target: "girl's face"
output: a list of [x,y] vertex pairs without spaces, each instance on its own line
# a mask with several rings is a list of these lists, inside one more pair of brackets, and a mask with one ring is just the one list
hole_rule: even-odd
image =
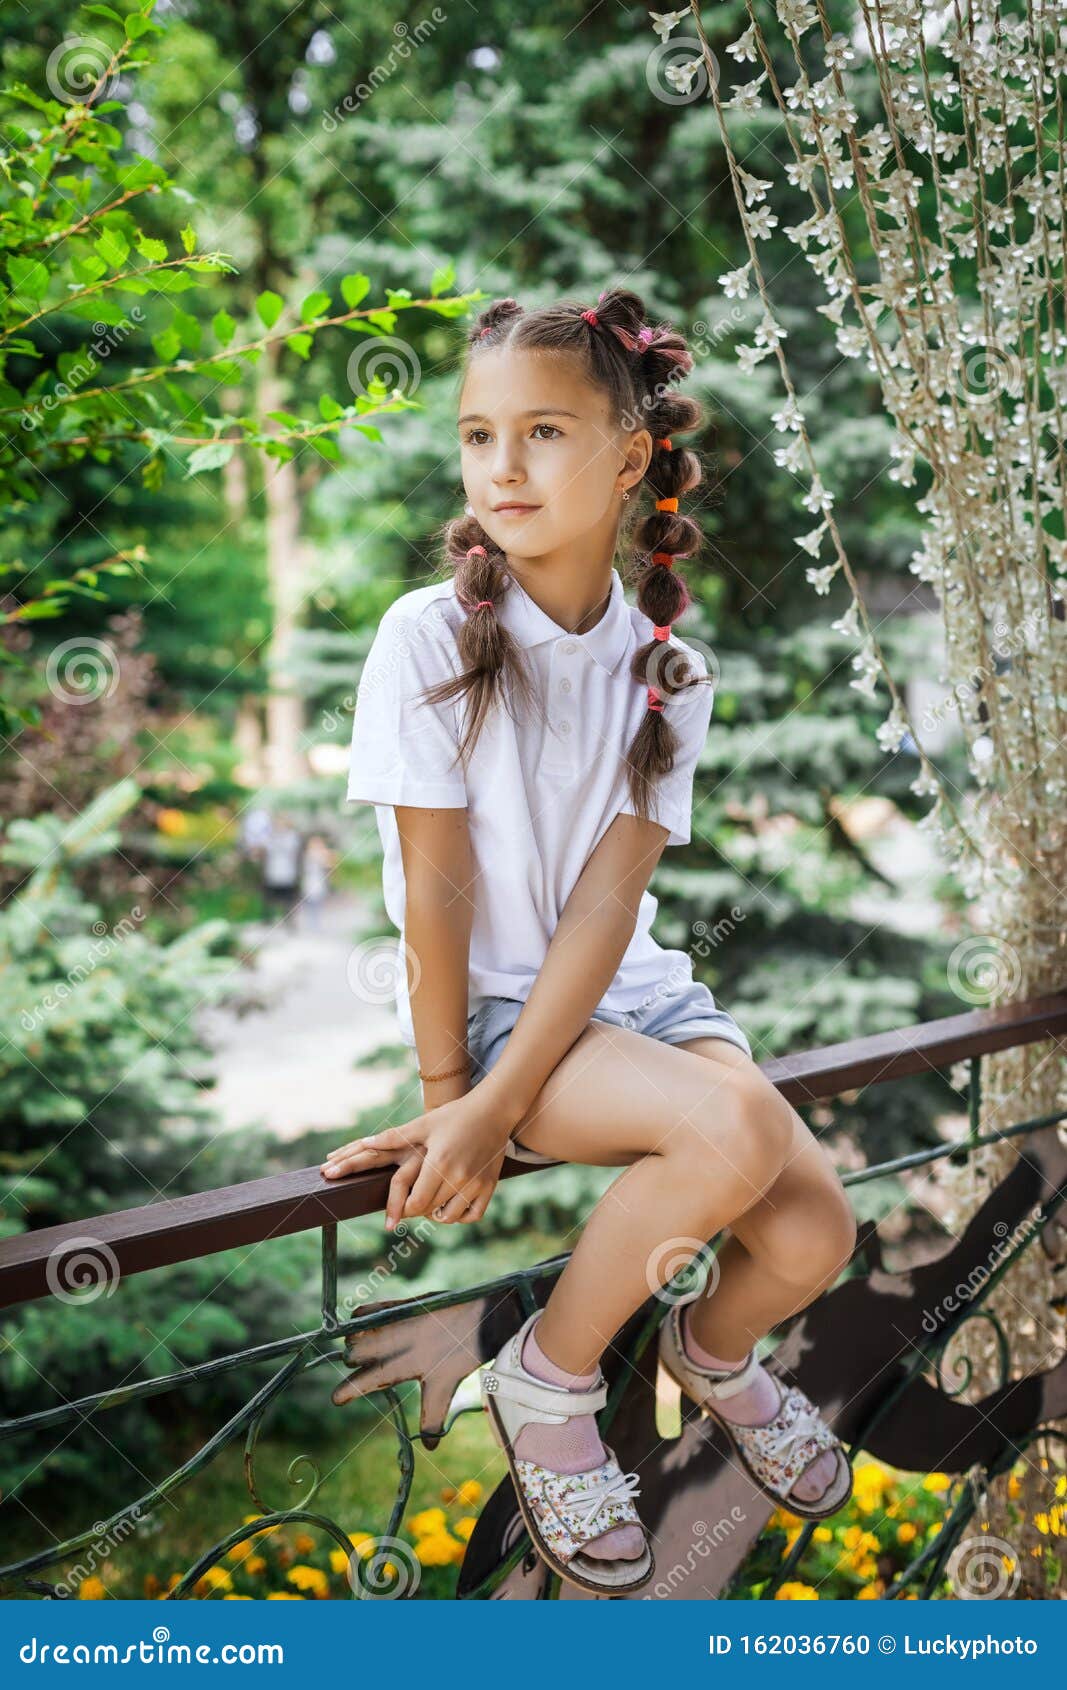
[[467,497],[481,526],[505,552],[517,558],[538,558],[570,545],[593,530],[617,527],[622,491],[640,480],[651,456],[652,442],[648,429],[626,432],[611,420],[608,396],[584,377],[575,359],[559,353],[501,348],[472,358],[460,400],[459,430],[462,474]]

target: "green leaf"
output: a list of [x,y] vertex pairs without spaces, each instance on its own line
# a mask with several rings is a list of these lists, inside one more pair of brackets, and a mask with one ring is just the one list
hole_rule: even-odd
[[100,16],[114,23],[124,29],[124,20],[119,14],[107,5],[99,4],[92,4],[82,8],[83,13],[88,16]]
[[14,292],[26,299],[37,303],[43,298],[48,286],[49,277],[47,268],[38,261],[13,254],[6,261]]
[[431,284],[431,294],[435,296],[452,288],[456,279],[455,267],[450,263],[434,272]]
[[220,467],[229,461],[235,449],[235,443],[227,441],[216,441],[195,449],[190,455],[186,465],[186,474],[187,478],[201,471]]
[[186,225],[180,232],[180,236],[186,254],[191,253],[195,250],[197,238],[195,231],[191,225]]
[[228,346],[233,338],[236,328],[235,320],[224,310],[220,310],[212,319],[212,326],[214,334],[222,346]]
[[104,228],[94,243],[94,248],[110,269],[119,269],[129,256],[130,248],[122,233],[112,228]]
[[257,297],[256,304],[256,310],[264,326],[269,329],[276,323],[284,307],[284,302],[278,294],[270,290],[266,290]]
[[172,324],[158,334],[152,337],[152,344],[161,363],[169,364],[178,357],[181,350],[181,339],[176,327]]
[[369,290],[371,285],[370,278],[361,273],[353,273],[343,277],[340,285],[343,298],[350,309],[357,309]]
[[152,262],[163,262],[167,260],[168,254],[166,243],[161,240],[152,238],[139,231],[137,241],[137,250],[139,254]]
[[327,436],[314,436],[307,442],[318,454],[328,461],[334,463],[343,462],[342,454],[335,440]]
[[343,407],[336,402],[331,396],[323,394],[319,399],[319,409],[321,417],[326,421],[332,421],[344,416]]
[[181,338],[182,346],[194,352],[199,348],[202,336],[202,325],[197,318],[176,307],[174,313],[173,322]]
[[302,303],[300,311],[300,319],[303,323],[307,323],[328,312],[331,304],[330,295],[322,290],[316,290],[309,294]]
[[310,334],[298,333],[286,337],[286,345],[305,361],[310,355],[314,337]]
[[267,413],[268,419],[276,421],[289,428],[300,430],[304,426],[302,418],[283,410]]

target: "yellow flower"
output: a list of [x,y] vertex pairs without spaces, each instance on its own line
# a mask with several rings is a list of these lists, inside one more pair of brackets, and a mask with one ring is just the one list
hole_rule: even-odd
[[813,1535],[813,1541],[824,1543],[833,1541],[833,1533],[831,1529],[825,1526],[816,1526]]
[[1009,1499],[1014,1500],[1019,1497],[1021,1490],[1021,1486],[1019,1478],[1013,1473],[1009,1478],[1007,1492]]
[[449,1505],[457,1499],[458,1492],[455,1487],[448,1486],[441,1489],[439,1493],[442,1501]]
[[267,1564],[266,1559],[260,1555],[251,1555],[244,1564],[244,1571],[251,1575],[257,1575],[265,1571]]
[[483,1494],[483,1486],[477,1479],[470,1479],[465,1481],[460,1485],[457,1498],[459,1502],[468,1506],[476,1506]]
[[252,1598],[248,1595],[231,1592],[225,1594],[223,1598],[225,1600],[252,1600]]
[[267,1599],[275,1599],[280,1600],[285,1599],[300,1600],[304,1599],[296,1592],[278,1591],[268,1593]]
[[876,1582],[865,1586],[856,1593],[856,1599],[860,1600],[867,1599],[877,1599],[881,1597],[884,1586],[880,1580]]
[[775,1599],[790,1600],[818,1600],[818,1593],[812,1586],[803,1583],[794,1581],[784,1583],[775,1594]]
[[[262,1535],[278,1531],[281,1528],[276,1524],[272,1524],[263,1527],[251,1535],[255,1536]],[[243,1523],[249,1524],[263,1518],[263,1514],[249,1514],[243,1517]]]
[[423,1510],[412,1517],[410,1527],[412,1534],[416,1536],[425,1536],[447,1529],[447,1519],[444,1509],[435,1507]]
[[202,1587],[208,1591],[217,1589],[226,1590],[232,1589],[232,1580],[230,1574],[224,1567],[214,1566],[207,1569],[205,1573],[197,1581],[196,1588],[198,1592]]
[[872,1578],[877,1572],[877,1561],[872,1557],[867,1557],[855,1564],[855,1570],[859,1576],[868,1579]]
[[188,832],[189,825],[188,819],[182,811],[172,808],[166,808],[159,811],[156,818],[157,830],[171,836],[179,836]]
[[902,1522],[897,1528],[896,1537],[901,1544],[912,1542],[917,1535],[917,1526],[912,1522]]
[[463,1516],[453,1527],[456,1536],[464,1542],[468,1541],[477,1523],[476,1516]]
[[330,1561],[332,1572],[339,1574],[346,1574],[349,1563],[349,1556],[343,1549],[335,1548],[330,1551]]
[[242,1540],[233,1545],[227,1553],[229,1559],[235,1562],[243,1561],[250,1552],[252,1547],[251,1540]]
[[350,1543],[358,1552],[362,1558],[366,1558],[372,1551],[375,1541],[373,1534],[364,1531],[348,1534]]
[[329,1584],[327,1573],[310,1565],[298,1563],[288,1569],[287,1577],[298,1589],[312,1592],[318,1599],[328,1596]]
[[951,1477],[945,1473],[935,1472],[925,1476],[923,1483],[923,1488],[928,1491],[935,1492],[944,1491],[948,1489],[952,1482]]
[[1056,1479],[1055,1490],[1056,1497],[1064,1497],[1067,1493],[1067,1475],[1062,1475]]
[[417,1539],[414,1547],[417,1558],[422,1566],[443,1566],[452,1564],[457,1560],[457,1550],[461,1559],[464,1545],[444,1531],[436,1531],[422,1536]]
[[93,1575],[80,1581],[79,1588],[79,1599],[86,1600],[100,1600],[106,1598],[106,1589],[102,1581]]
[[857,1525],[851,1525],[844,1530],[843,1537],[843,1542],[846,1548],[854,1551],[857,1556],[861,1556],[869,1550],[876,1550],[879,1546],[879,1540],[874,1534],[861,1528]]
[[315,1546],[315,1540],[309,1533],[303,1532],[297,1534],[294,1540],[294,1548],[297,1554],[308,1555],[314,1552]]
[[855,1480],[857,1485],[873,1488],[885,1489],[893,1482],[888,1472],[877,1461],[870,1461],[859,1464],[855,1469]]

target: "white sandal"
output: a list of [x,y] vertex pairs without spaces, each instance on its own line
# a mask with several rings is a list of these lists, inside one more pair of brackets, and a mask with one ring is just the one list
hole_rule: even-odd
[[[785,1387],[776,1379],[780,1402],[771,1420],[750,1427],[724,1417],[714,1403],[747,1387],[761,1364],[754,1345],[740,1371],[707,1369],[694,1362],[685,1350],[681,1331],[682,1304],[673,1304],[659,1328],[659,1363],[666,1375],[726,1431],[736,1455],[755,1484],[780,1507],[801,1518],[822,1519],[839,1512],[851,1497],[854,1483],[853,1470],[845,1449],[806,1394],[796,1385]],[[837,1459],[837,1472],[817,1499],[803,1500],[792,1495],[790,1489],[824,1450],[833,1450]]]
[[595,1468],[574,1474],[557,1472],[515,1454],[513,1442],[524,1425],[533,1422],[562,1424],[573,1415],[595,1413],[607,1400],[607,1384],[599,1367],[596,1385],[587,1391],[574,1391],[538,1379],[521,1364],[522,1346],[528,1331],[542,1311],[537,1308],[502,1348],[496,1359],[479,1373],[479,1386],[493,1435],[504,1451],[519,1506],[534,1547],[553,1571],[582,1589],[610,1595],[628,1594],[650,1581],[656,1567],[647,1536],[643,1557],[604,1559],[588,1555],[583,1547],[616,1525],[635,1524],[644,1529],[632,1498],[640,1493],[637,1472],[623,1474],[612,1449],[605,1445],[607,1460]]

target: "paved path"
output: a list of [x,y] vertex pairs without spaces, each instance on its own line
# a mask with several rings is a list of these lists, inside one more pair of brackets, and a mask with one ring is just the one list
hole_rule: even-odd
[[[242,930],[243,944],[254,956],[253,965],[244,969],[232,1005],[207,1009],[198,1022],[215,1055],[216,1086],[208,1096],[219,1115],[222,1131],[258,1125],[284,1140],[311,1128],[350,1128],[358,1110],[386,1101],[405,1069],[361,1066],[361,1058],[380,1044],[400,1042],[391,1004],[366,1004],[355,996],[346,976],[350,956],[371,922],[371,905],[349,894],[333,894],[322,914],[320,933],[301,926],[299,912],[286,925],[251,923]],[[415,1085],[410,1119],[422,1110]]]

